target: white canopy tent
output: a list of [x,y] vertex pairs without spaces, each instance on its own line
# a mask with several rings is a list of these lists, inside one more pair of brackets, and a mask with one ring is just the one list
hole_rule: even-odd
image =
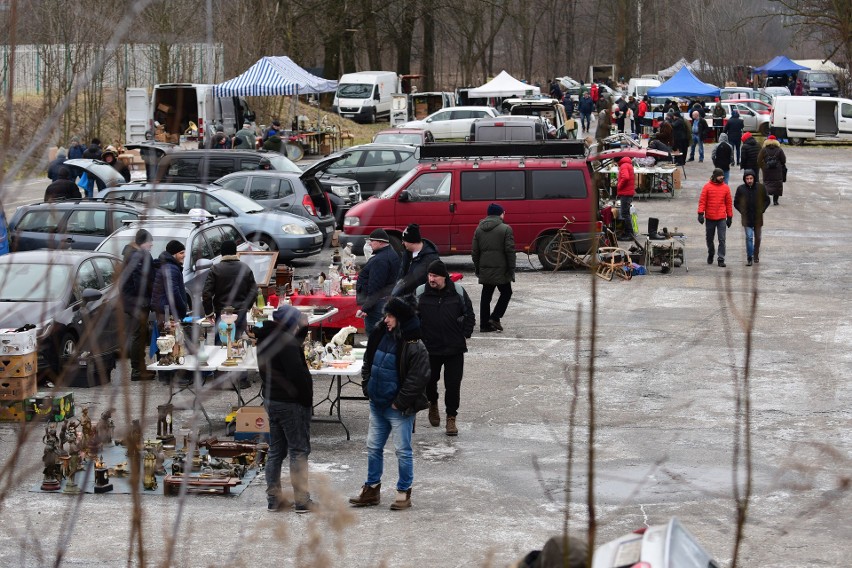
[[834,74],[842,74],[846,71],[841,67],[829,60],[823,61],[819,59],[802,59],[798,60],[791,60],[795,63],[802,66],[807,67],[811,70],[828,72]]
[[658,71],[658,73],[662,78],[667,79],[675,75],[682,67],[686,66],[692,73],[708,72],[712,70],[712,66],[707,63],[697,59],[691,62],[688,61],[684,58],[680,58],[678,61],[668,68]]
[[516,79],[503,70],[495,78],[481,86],[469,91],[469,96],[473,98],[523,96],[529,94],[536,95],[540,95],[541,92],[539,87],[525,83]]

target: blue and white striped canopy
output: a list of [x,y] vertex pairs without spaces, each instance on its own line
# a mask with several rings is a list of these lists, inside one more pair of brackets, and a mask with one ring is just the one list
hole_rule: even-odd
[[242,74],[228,81],[215,85],[214,90],[214,96],[218,97],[241,96],[264,96],[313,94],[334,91],[337,87],[337,81],[329,80],[311,74],[294,62],[287,56],[264,57]]

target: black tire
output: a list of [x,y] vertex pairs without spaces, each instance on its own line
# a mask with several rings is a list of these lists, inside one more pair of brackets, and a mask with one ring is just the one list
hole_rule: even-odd
[[263,251],[274,251],[278,250],[275,241],[269,237],[265,235],[260,235],[254,234],[248,237],[248,239],[252,244],[258,248]]
[[72,332],[66,331],[61,337],[58,346],[58,351],[61,361],[66,361],[72,359],[78,355],[78,339]]
[[[543,270],[554,271],[558,265],[560,269],[569,268],[572,264],[566,257],[561,258],[556,249],[559,244],[556,235],[546,235],[539,237],[536,249],[539,261]],[[563,240],[561,244],[564,248],[566,246],[573,251],[573,245],[568,240]]]
[[760,135],[767,137],[769,134],[769,123],[764,123],[760,125],[759,130]]
[[804,138],[790,138],[791,145],[792,144],[793,144],[797,146],[802,146],[806,143]]
[[369,118],[368,120],[370,124],[375,124],[377,121],[376,113],[375,108],[371,113]]
[[393,234],[389,234],[389,244],[399,255],[403,255],[404,249],[401,238]]

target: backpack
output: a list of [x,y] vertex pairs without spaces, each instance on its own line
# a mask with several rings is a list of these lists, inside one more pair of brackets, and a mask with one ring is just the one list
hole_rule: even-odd
[[768,154],[765,161],[765,164],[768,169],[774,169],[779,167],[779,162],[776,154]]

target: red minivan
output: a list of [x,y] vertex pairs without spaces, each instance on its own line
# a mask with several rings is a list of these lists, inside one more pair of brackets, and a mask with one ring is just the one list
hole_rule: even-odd
[[[470,254],[474,232],[491,202],[500,204],[506,211],[505,221],[513,227],[516,250],[527,253],[532,245],[538,248],[548,240],[543,235],[553,234],[564,225],[564,217],[573,218],[571,229],[576,239],[590,243],[598,221],[598,194],[594,184],[591,162],[601,157],[584,158],[582,141],[500,144],[475,143],[457,144],[433,144],[419,148],[421,163],[380,194],[353,207],[345,216],[343,242],[353,242],[354,250],[360,250],[370,233],[377,228],[384,228],[391,237],[392,243],[399,251],[401,234],[409,223],[419,223],[422,237],[433,242],[441,255]],[[644,151],[615,151],[605,152],[608,159],[643,153]]]

